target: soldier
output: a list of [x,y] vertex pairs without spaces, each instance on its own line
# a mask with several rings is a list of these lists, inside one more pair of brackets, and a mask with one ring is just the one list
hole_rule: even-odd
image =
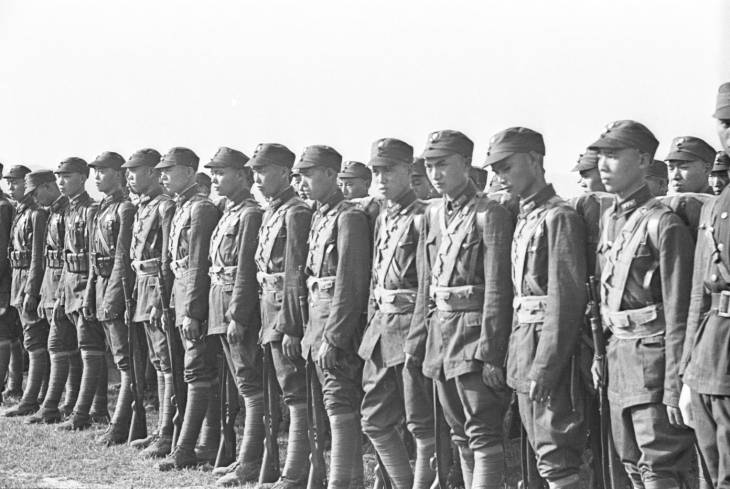
[[438,192],[436,191],[428,178],[425,167],[425,160],[421,157],[415,157],[411,168],[410,185],[418,199],[425,200],[438,197]]
[[[505,285],[510,279],[510,243],[513,231],[513,218],[508,210],[478,191],[468,177],[474,143],[459,131],[443,130],[430,134],[423,155],[429,178],[443,198],[433,201],[426,210],[419,243],[419,284],[407,354],[419,358],[423,355],[423,373],[435,382],[440,403],[454,442],[458,447],[465,488],[498,488],[503,484],[505,462],[502,438],[502,420],[509,403],[510,393],[505,384],[503,370],[512,318],[512,291]],[[427,324],[425,342],[411,342],[413,331]]]
[[469,177],[472,182],[476,188],[480,192],[485,192],[487,187],[488,179],[488,173],[486,169],[471,166],[469,169]]
[[710,145],[700,138],[689,136],[673,138],[669,154],[665,157],[665,161],[668,167],[669,177],[670,194],[685,193],[689,192],[698,193],[712,194],[708,180],[716,152]]
[[491,140],[486,160],[506,189],[520,196],[520,213],[512,243],[512,267],[515,318],[510,340],[507,368],[507,382],[517,393],[520,416],[528,440],[536,455],[539,474],[546,480],[551,488],[578,488],[581,456],[586,442],[584,398],[578,372],[579,341],[586,304],[585,280],[586,276],[586,235],[582,219],[545,181],[543,164],[545,148],[542,136],[533,130],[514,126],[497,134]]
[[210,197],[211,191],[211,184],[212,184],[210,176],[202,172],[198,172],[195,179],[198,186],[199,192],[202,196],[206,197]]
[[101,441],[108,446],[125,443],[128,437],[132,414],[131,409],[133,395],[130,373],[130,349],[127,326],[125,320],[125,298],[122,279],[129,274],[129,257],[135,208],[126,197],[123,190],[126,184],[122,165],[126,162],[122,156],[114,152],[103,152],[88,166],[94,170],[94,178],[97,189],[104,195],[90,226],[89,249],[91,268],[85,291],[83,310],[86,320],[100,322],[120,376],[120,388],[111,422]]
[[[730,362],[727,353],[730,342],[730,316],[728,296],[730,296],[729,248],[730,231],[728,210],[730,206],[730,190],[726,187],[715,201],[705,207],[696,249],[686,336],[683,351],[680,372],[683,385],[679,402],[684,420],[694,428],[699,448],[710,475],[713,487],[727,487],[730,482]],[[715,116],[718,120],[718,133],[724,145],[730,142],[723,138],[729,136],[722,129],[730,126],[730,82],[720,88]]]
[[[227,206],[213,233],[210,248],[210,266],[211,288],[209,294],[208,339],[211,347],[223,350],[239,395],[244,401],[246,419],[236,468],[218,480],[217,485],[231,486],[257,480],[263,452],[264,427],[264,402],[261,355],[258,343],[261,324],[258,288],[254,258],[263,211],[251,195],[251,169],[244,167],[250,158],[239,151],[222,146],[205,167],[210,169],[216,193],[226,198]],[[214,383],[209,408],[201,438],[201,448],[210,447],[215,460],[220,434],[220,405],[219,390]]]
[[47,211],[39,207],[33,199],[32,193],[26,192],[25,177],[31,170],[21,165],[12,166],[4,178],[8,180],[12,198],[17,201],[16,213],[13,221],[9,251],[10,265],[12,269],[12,281],[10,305],[18,311],[23,329],[24,347],[29,356],[28,376],[23,396],[18,405],[5,411],[3,415],[9,417],[30,415],[39,409],[39,394],[49,365],[47,345],[49,326],[45,318],[39,316],[37,311],[43,274],[43,244],[48,216]]
[[266,348],[270,348],[274,368],[290,418],[286,460],[280,479],[272,489],[292,489],[304,485],[307,475],[307,456],[308,452],[305,368],[301,344],[303,333],[302,317],[296,287],[291,286],[299,281],[299,268],[306,264],[312,209],[296,193],[287,180],[296,156],[286,146],[275,144],[260,144],[247,166],[253,169],[255,184],[268,203],[259,235],[259,244],[256,254],[257,277],[261,293],[261,325],[260,342]]
[[587,192],[605,192],[605,188],[600,178],[600,174],[597,168],[598,158],[597,152],[590,150],[586,150],[586,152],[580,155],[576,165],[575,165],[571,171],[580,173],[579,174],[578,184]]
[[[38,315],[45,318],[50,324],[48,347],[51,363],[49,386],[40,409],[36,414],[26,419],[27,424],[46,423],[59,423],[63,417],[71,414],[77,399],[81,381],[82,367],[75,326],[66,314],[54,314],[54,308],[56,292],[61,286],[61,276],[64,263],[65,217],[70,200],[61,193],[56,182],[56,177],[52,170],[40,170],[27,174],[27,192],[32,194],[38,205],[48,208],[50,212],[43,244],[43,252],[45,259],[45,271],[40,291],[40,302],[38,306]],[[65,387],[66,392],[63,406],[58,407]]]
[[659,197],[667,195],[668,189],[668,172],[667,165],[662,161],[654,159],[645,172],[645,182],[651,193],[654,197]]
[[368,196],[370,187],[372,180],[372,174],[369,168],[362,163],[357,161],[347,161],[342,164],[342,169],[338,174],[338,185],[346,200],[363,198]]
[[430,487],[434,477],[428,462],[434,451],[433,419],[428,389],[422,389],[425,383],[418,364],[406,372],[403,365],[405,361],[404,346],[412,318],[418,282],[416,267],[416,247],[425,203],[417,199],[410,185],[410,167],[413,160],[413,147],[399,139],[383,138],[373,143],[370,164],[379,191],[386,200],[375,224],[375,241],[368,316],[369,320],[358,353],[365,363],[363,373],[362,427],[382,460],[386,472],[396,489],[409,489],[415,484],[404,442],[397,430],[404,415],[417,443],[416,479],[418,488]]
[[171,302],[174,306],[176,326],[179,330],[185,348],[184,377],[187,387],[184,418],[177,445],[158,467],[163,471],[197,465],[198,460],[194,449],[205,417],[211,395],[211,387],[216,376],[218,350],[215,343],[206,338],[206,322],[208,318],[208,292],[210,287],[209,266],[209,252],[211,236],[219,218],[218,209],[209,199],[200,195],[196,180],[196,172],[199,162],[198,156],[189,148],[175,147],[166,154],[155,168],[162,171],[162,183],[169,192],[175,194],[176,207],[171,226],[169,238],[170,267],[175,277],[173,285]]
[[[607,190],[616,195],[616,203],[603,217],[598,256],[601,281],[601,308],[604,327],[611,331],[607,348],[608,390],[613,438],[617,452],[634,487],[659,488],[678,488],[683,486],[691,457],[692,435],[685,425],[678,407],[680,384],[678,373],[686,326],[691,273],[692,249],[686,245],[691,239],[687,228],[671,210],[652,197],[644,182],[645,169],[651,164],[658,142],[649,129],[636,121],[624,120],[611,123],[591,148],[600,152],[599,169]],[[596,385],[604,381],[598,363],[594,361],[593,375]]]
[[158,432],[132,445],[146,448],[140,453],[144,457],[161,458],[171,451],[173,428],[172,420],[174,411],[171,401],[173,394],[173,377],[170,361],[170,351],[162,322],[162,300],[157,282],[158,270],[162,270],[169,291],[172,283],[172,274],[170,270],[169,233],[175,206],[170,197],[164,193],[159,183],[161,173],[154,167],[159,163],[161,156],[155,149],[145,148],[135,152],[122,166],[127,172],[128,183],[134,193],[140,196],[134,219],[130,256],[130,263],[135,272],[134,296],[135,300],[135,311],[129,311],[133,324],[142,323],[147,341],[149,356],[156,374],[159,404]]
[[715,157],[715,160],[710,175],[709,181],[712,191],[715,196],[718,196],[730,181],[730,175],[727,173],[730,168],[730,157],[723,151],[718,151]]
[[[10,306],[10,298],[12,275],[8,253],[10,242],[10,234],[15,210],[12,203],[6,194],[0,191],[0,405],[4,401],[3,397],[6,393],[3,390],[11,359],[12,349],[12,344],[15,339],[15,328],[17,317],[17,311]],[[0,162],[0,177],[2,177],[3,166]]]
[[337,177],[341,164],[341,155],[331,147],[317,145],[307,147],[295,166],[302,176],[302,190],[318,204],[312,221],[306,270],[309,293],[309,320],[302,341],[302,355],[309,362],[315,362],[317,377],[322,386],[325,407],[331,428],[331,460],[328,481],[328,489],[347,489],[353,480],[358,482],[362,469],[359,411],[361,394],[361,362],[356,352],[363,326],[362,318],[366,306],[370,258],[369,230],[367,216],[353,204],[345,200],[342,193],[337,187]]
[[717,133],[723,149],[728,154],[730,154],[730,81],[720,86],[718,91],[717,98],[716,109],[714,116],[717,121]]

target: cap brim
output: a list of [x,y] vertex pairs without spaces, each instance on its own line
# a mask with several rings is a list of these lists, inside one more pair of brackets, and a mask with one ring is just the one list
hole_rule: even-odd
[[714,118],[719,119],[730,119],[730,106],[726,107],[724,107],[717,109],[713,115]]
[[577,163],[570,172],[578,172],[585,171],[598,168],[597,167],[597,165],[588,163]]
[[674,151],[676,152],[671,152],[665,157],[664,161],[687,161],[689,162],[701,160],[702,159],[698,157],[689,153],[684,152],[680,152]]
[[388,167],[395,166],[400,164],[404,164],[410,167],[411,163],[410,161],[405,161],[392,158],[378,157],[372,157],[368,163],[368,166],[373,167]]
[[319,166],[323,166],[310,161],[299,161],[292,167],[295,169],[299,170],[317,167]]
[[163,169],[170,168],[178,165],[175,165],[177,164],[167,161],[161,161],[161,162],[157,164],[154,168],[157,169]]
[[599,151],[603,149],[622,149],[632,147],[626,143],[613,138],[607,138],[602,138],[590,145],[587,149]]
[[487,155],[484,163],[484,167],[490,166],[495,164],[517,153],[518,152],[512,151],[505,152],[495,152]]
[[429,159],[441,157],[450,156],[454,154],[458,154],[456,151],[439,148],[431,148],[424,150],[420,157],[425,159],[426,158],[431,158]]

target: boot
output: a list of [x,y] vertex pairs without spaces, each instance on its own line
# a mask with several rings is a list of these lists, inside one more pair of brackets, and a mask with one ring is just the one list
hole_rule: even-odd
[[469,448],[465,446],[459,446],[459,453],[460,463],[464,485],[465,488],[471,488],[473,480],[474,462],[474,455],[473,451]]
[[11,353],[11,349],[12,349],[10,340],[0,340],[0,405],[4,404],[3,403],[3,398],[2,393],[6,375],[7,375],[10,361]]
[[37,411],[39,407],[38,402],[38,395],[43,379],[44,374],[47,368],[48,357],[46,349],[37,349],[29,353],[29,371],[26,386],[23,397],[18,405],[4,412],[3,415],[7,417],[25,416],[33,413]]
[[58,429],[63,430],[72,430],[85,429],[91,426],[91,419],[89,414],[97,389],[102,366],[105,362],[104,353],[99,351],[82,351],[83,372],[79,394],[72,414],[67,421],[59,425]]
[[107,446],[116,445],[126,443],[129,433],[132,410],[131,406],[133,397],[131,386],[130,371],[120,371],[120,388],[114,412],[109,426],[105,433],[102,437],[101,442]]
[[211,384],[211,393],[200,437],[200,441],[194,450],[199,463],[209,463],[214,466],[220,441],[221,433],[221,400],[219,383]]
[[263,423],[264,413],[264,401],[263,392],[250,396],[244,396],[245,414],[245,420],[243,437],[235,470],[223,476],[216,481],[216,485],[224,487],[235,486],[258,480],[263,454],[265,432]]
[[174,409],[171,401],[172,393],[174,389],[173,384],[172,375],[170,372],[162,374],[162,380],[158,379],[158,389],[161,384],[163,393],[160,397],[160,412],[158,420],[158,435],[156,439],[152,441],[150,445],[141,452],[141,456],[145,458],[161,458],[166,456],[171,453],[171,449],[173,430],[172,420],[174,413]]
[[471,489],[499,489],[503,486],[505,462],[503,448],[500,444],[496,446],[482,449],[473,450],[474,469]]
[[386,473],[390,480],[394,489],[411,489],[414,478],[410,465],[406,448],[404,443],[397,431],[393,429],[377,436],[371,436],[370,439],[382,462]]
[[7,382],[6,389],[2,394],[4,398],[5,402],[19,402],[23,394],[22,384],[24,365],[24,353],[21,340],[20,339],[11,340],[11,351],[7,375]]
[[59,406],[59,410],[64,417],[70,416],[76,404],[79,394],[83,369],[83,364],[80,352],[77,350],[69,353],[69,365],[68,376],[66,380],[65,393],[64,401],[63,405]]
[[332,445],[329,474],[328,489],[348,489],[350,485],[353,469],[354,458],[357,452],[357,444],[361,444],[360,437],[360,428],[358,416],[353,411],[348,413],[336,414],[329,415]]
[[41,409],[35,414],[26,419],[26,424],[48,423],[46,424],[56,423],[61,421],[61,413],[59,409],[59,403],[68,374],[69,368],[69,352],[50,352],[51,373],[49,378],[48,387]]
[[209,382],[197,381],[188,384],[187,395],[187,404],[182,426],[177,445],[171,454],[158,464],[158,470],[165,471],[194,466],[198,464],[194,449],[198,437],[200,433],[207,409],[211,386]]
[[89,415],[92,422],[100,424],[107,424],[110,422],[110,418],[108,408],[108,368],[106,360],[106,353],[104,353],[103,360],[95,393]]

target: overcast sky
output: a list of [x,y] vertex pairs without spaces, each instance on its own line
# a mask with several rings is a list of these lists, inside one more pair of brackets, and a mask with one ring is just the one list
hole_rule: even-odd
[[634,118],[648,125],[662,142],[657,156],[663,157],[673,136],[696,135],[718,147],[712,116],[717,85],[730,79],[730,2],[719,0],[448,1],[299,1],[67,0],[61,1],[0,0],[0,162],[54,168],[63,157],[77,155],[90,160],[105,149],[127,155],[148,145],[164,152],[176,144],[193,148],[206,163],[221,144],[237,148],[250,155],[259,142],[282,142],[299,154],[307,144],[330,144],[348,159],[367,161],[371,141],[386,136],[403,138],[421,152],[429,131],[447,128],[459,129],[476,141],[474,163],[482,163],[491,134],[514,124],[541,130],[546,139],[548,176],[565,196],[579,192],[570,170],[579,153],[599,135],[604,125],[613,119]]

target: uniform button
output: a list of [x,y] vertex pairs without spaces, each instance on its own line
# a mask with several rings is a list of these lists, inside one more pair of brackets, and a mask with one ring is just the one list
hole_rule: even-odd
[[725,211],[723,211],[720,216],[722,219],[726,219],[728,217],[728,213]]
[[717,246],[718,250],[721,251],[724,249],[724,245],[723,243],[719,243]]
[[710,278],[712,282],[716,282],[718,280],[718,276],[716,274],[712,274],[710,277]]

